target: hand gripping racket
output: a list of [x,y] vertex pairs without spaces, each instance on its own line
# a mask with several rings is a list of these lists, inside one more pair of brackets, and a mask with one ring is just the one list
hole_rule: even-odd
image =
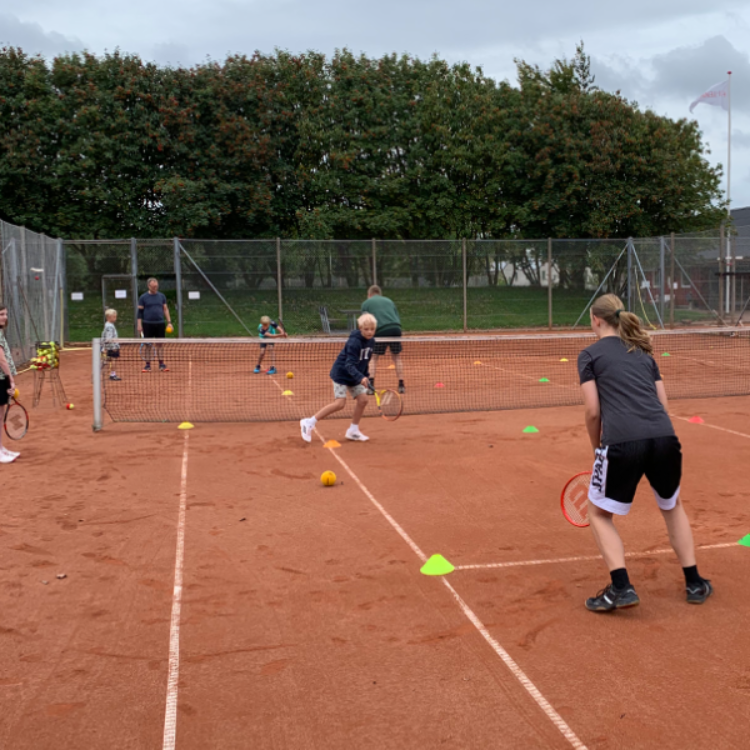
[[9,438],[15,440],[19,440],[24,437],[28,429],[29,423],[28,414],[25,409],[15,398],[11,397],[6,408],[4,418],[4,429]]
[[561,495],[561,508],[566,519],[573,525],[577,527],[589,527],[588,510],[588,491],[592,472],[587,471],[574,475],[566,484]]
[[374,390],[378,411],[381,416],[388,421],[395,421],[401,416],[403,408],[403,402],[400,396],[396,391],[389,389],[383,390]]

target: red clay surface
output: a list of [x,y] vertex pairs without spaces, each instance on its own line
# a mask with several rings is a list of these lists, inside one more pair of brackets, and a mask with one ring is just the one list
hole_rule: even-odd
[[[201,424],[189,433],[184,576],[176,748],[567,748],[571,746],[477,631],[439,579],[420,575],[420,560],[319,440],[304,445],[294,422],[261,424]],[[16,464],[0,467],[0,748],[159,748],[163,735],[181,467],[186,434],[171,424],[111,424],[98,434],[91,433],[90,352],[64,353],[61,374],[75,411],[52,410],[43,399]],[[607,582],[607,572],[600,560],[495,569],[457,570],[446,579],[588,748],[744,748],[750,728],[750,641],[747,637],[749,549],[738,545],[699,552],[699,569],[716,584],[716,594],[701,608],[685,604],[681,568],[670,553],[628,561],[642,606],[610,616],[588,613],[582,601]],[[591,458],[580,406],[518,411],[405,417],[393,424],[372,417],[362,422],[371,442],[353,445],[343,440],[345,422],[322,422],[319,432],[344,444],[336,452],[425,554],[441,553],[457,566],[597,554],[591,533],[566,524],[559,510],[559,492],[570,475],[587,468]],[[672,402],[674,415],[704,417],[706,426],[674,420],[686,456],[683,495],[699,545],[733,542],[750,532],[750,490],[745,477],[750,455],[750,397]],[[629,552],[643,552],[669,546],[649,489],[643,486],[631,516],[619,523]],[[339,475],[336,487],[322,488],[318,476],[328,468]],[[30,394],[31,377],[20,377],[21,395]],[[521,434],[532,423],[540,434]]]

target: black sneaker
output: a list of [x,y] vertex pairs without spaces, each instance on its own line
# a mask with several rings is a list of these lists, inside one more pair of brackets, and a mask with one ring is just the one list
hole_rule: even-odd
[[402,384],[398,386],[398,393],[401,394],[405,394],[405,386]]
[[713,588],[709,580],[704,579],[699,583],[686,584],[686,594],[687,602],[693,604],[703,604],[709,596],[713,593]]
[[592,597],[586,600],[585,607],[591,611],[612,611],[616,609],[631,607],[639,604],[639,598],[631,584],[623,589],[616,589],[612,583]]
[[115,374],[111,374],[108,378],[112,381],[120,381],[121,379],[120,377]]

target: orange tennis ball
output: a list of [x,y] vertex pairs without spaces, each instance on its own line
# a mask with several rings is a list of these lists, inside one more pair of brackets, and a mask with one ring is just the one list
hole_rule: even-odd
[[18,388],[15,388],[14,393],[14,399],[18,399],[20,394]]
[[288,372],[287,371],[286,376],[288,379],[292,379],[294,376],[293,372]]
[[74,408],[74,404],[72,403],[68,403],[66,406],[67,409],[69,410],[73,410]]
[[337,480],[335,473],[329,470],[324,472],[321,476],[321,481],[324,486],[333,486]]
[[173,333],[174,329],[172,325],[173,324],[168,324],[166,328],[166,333],[170,333],[169,334]]

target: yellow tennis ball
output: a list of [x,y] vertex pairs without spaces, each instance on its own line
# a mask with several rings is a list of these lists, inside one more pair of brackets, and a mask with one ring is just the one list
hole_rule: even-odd
[[334,472],[329,470],[324,472],[321,476],[321,481],[324,486],[333,486],[336,481],[336,476]]
[[68,403],[66,407],[69,410],[73,410],[74,408],[74,404],[72,403]]
[[14,399],[18,399],[20,394],[18,388],[15,388],[14,393]]
[[169,334],[173,333],[174,329],[172,325],[173,324],[168,324],[166,328],[166,333],[170,333]]
[[292,379],[294,376],[293,372],[288,372],[287,371],[286,376],[288,379]]

